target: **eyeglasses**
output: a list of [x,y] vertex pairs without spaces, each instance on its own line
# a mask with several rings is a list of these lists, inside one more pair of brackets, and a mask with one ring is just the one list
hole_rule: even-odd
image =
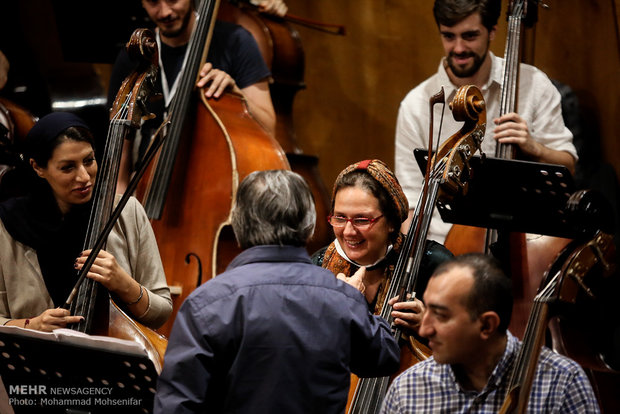
[[334,227],[345,227],[347,222],[351,222],[352,226],[358,229],[365,229],[369,228],[372,224],[378,220],[383,217],[383,215],[373,218],[360,217],[352,218],[348,218],[340,216],[329,215],[327,218],[328,222]]

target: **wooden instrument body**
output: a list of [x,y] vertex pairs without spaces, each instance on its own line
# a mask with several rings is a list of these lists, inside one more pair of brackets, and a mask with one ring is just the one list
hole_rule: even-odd
[[[613,326],[618,327],[618,314],[606,314],[604,304],[609,304],[611,297],[615,294],[609,294],[610,289],[618,286],[620,280],[616,271],[615,257],[616,253],[612,235],[597,231],[590,240],[573,240],[553,262],[546,274],[533,305],[521,349],[516,359],[505,399],[500,414],[522,414],[526,412],[534,378],[538,367],[538,358],[547,336],[547,328],[550,323],[553,346],[554,350],[575,360],[585,369],[591,379],[601,379],[604,387],[618,382],[617,373],[605,360],[614,351],[605,346],[613,342],[613,333],[605,332],[606,322],[613,322]],[[611,400],[608,389],[601,393],[596,380],[593,386],[601,407],[608,407],[602,412],[614,412],[610,407],[617,408],[617,403]]]
[[[178,151],[167,200],[162,216],[159,220],[151,220],[173,300],[173,313],[168,322],[157,331],[169,335],[177,311],[184,300],[194,289],[224,270],[230,261],[240,252],[229,225],[231,211],[237,187],[241,180],[253,171],[268,169],[290,169],[285,155],[278,143],[257,123],[248,111],[244,98],[235,94],[226,94],[217,100],[207,100],[201,90],[194,106],[193,123],[188,129]],[[147,189],[149,181],[144,179],[137,193],[138,199]]]
[[4,98],[0,98],[0,123],[6,130],[4,137],[0,137],[0,201],[16,196],[24,195],[31,184],[28,179],[28,174],[24,172],[19,168],[24,166],[19,157],[20,150],[19,145],[25,138],[27,134],[37,121],[36,117],[28,110],[13,102]]
[[[400,364],[398,371],[391,375],[389,381],[390,383],[399,375],[412,366],[429,358],[432,354],[432,350],[414,337],[408,336],[405,346],[401,347]],[[354,397],[360,378],[354,374],[351,374],[351,380],[346,407],[350,407]]]
[[205,0],[197,6],[197,19],[186,52],[184,69],[178,76],[178,87],[168,105],[168,124],[163,144],[136,191],[136,196],[144,205],[154,230],[173,302],[172,317],[157,331],[169,336],[177,312],[185,298],[196,288],[222,271],[240,251],[229,225],[230,214],[238,183],[252,171],[271,169],[290,169],[282,148],[252,116],[243,97],[232,93],[227,93],[217,99],[205,99],[204,90],[195,89],[197,75],[206,58],[215,20],[220,4],[220,0]]
[[92,332],[93,334],[107,336],[132,341],[143,346],[146,351],[149,358],[155,365],[155,370],[160,374],[163,367],[163,359],[167,345],[167,339],[153,330],[141,324],[130,317],[124,312],[112,301],[110,301],[109,312],[109,324],[107,330],[100,332]]
[[14,144],[24,139],[32,127],[36,123],[37,119],[30,111],[11,101],[0,97],[0,122],[9,130],[9,134]]
[[[509,329],[516,337],[523,338],[525,329],[532,306],[532,302],[543,280],[543,276],[550,266],[566,246],[570,243],[572,239],[541,235],[517,233],[509,234],[511,274],[521,276],[513,279],[513,295],[514,301],[513,312]],[[458,225],[453,225],[446,239],[445,245],[453,254],[458,255],[473,252],[484,252],[486,246],[487,228]]]
[[218,18],[241,25],[252,34],[267,65],[271,70],[273,82],[269,85],[272,101],[276,115],[276,126],[275,137],[285,153],[292,170],[298,173],[305,178],[314,197],[317,216],[315,231],[307,246],[307,250],[311,254],[330,243],[334,234],[325,219],[330,212],[330,196],[318,169],[319,160],[316,156],[304,153],[297,141],[293,118],[293,109],[294,99],[298,91],[307,88],[304,81],[305,63],[305,55],[298,31],[283,18],[265,14],[248,7],[237,7],[225,2],[220,7]]
[[[588,243],[573,242],[566,247],[551,268],[551,272],[558,270],[565,272],[567,281],[561,293],[561,298],[572,298],[569,306],[562,306],[550,320],[548,326],[551,337],[551,345],[554,351],[567,356],[579,363],[588,375],[603,414],[620,412],[620,399],[616,398],[620,384],[620,357],[617,340],[617,336],[620,331],[620,310],[616,296],[620,283],[617,262],[617,248],[611,234],[599,233]],[[586,294],[574,280],[578,279],[591,290],[592,296]]]

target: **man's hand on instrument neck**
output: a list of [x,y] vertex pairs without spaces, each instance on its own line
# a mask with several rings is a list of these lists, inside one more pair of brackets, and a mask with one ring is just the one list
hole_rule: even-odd
[[565,151],[553,150],[534,140],[529,130],[527,122],[515,112],[504,115],[493,120],[495,124],[494,135],[494,139],[500,143],[505,144],[514,144],[518,146],[522,154],[530,160],[538,162],[563,165],[567,167],[572,174],[574,174],[575,164],[575,160],[572,155]]

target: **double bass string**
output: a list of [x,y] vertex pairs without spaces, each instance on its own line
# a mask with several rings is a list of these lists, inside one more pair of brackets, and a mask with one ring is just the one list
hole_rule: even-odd
[[[461,173],[456,173],[458,160],[469,159],[480,147],[486,122],[486,115],[484,101],[479,90],[472,86],[459,88],[451,106],[455,119],[467,121],[461,130],[449,138],[434,155],[430,154],[431,144],[430,145],[422,196],[418,199],[418,203],[407,234],[403,242],[392,278],[388,283],[385,297],[388,299],[398,295],[399,301],[407,300],[406,294],[415,290],[418,280],[418,273],[425,250],[424,246],[433,211],[441,189],[446,183],[454,181],[461,183],[463,170],[466,170],[465,165],[460,165]],[[375,377],[373,378],[362,378],[358,381],[348,413],[377,413],[385,394],[391,377]],[[393,324],[394,320],[391,314],[392,308],[387,302],[382,305],[379,313],[392,327],[392,334],[398,341],[401,337],[403,330]],[[417,354],[425,354],[417,340],[411,339],[412,348],[418,348],[414,353],[416,358],[421,359]],[[431,114],[433,109],[433,102],[443,102],[443,90],[431,98]],[[464,110],[471,105],[472,112]],[[432,144],[432,130],[430,140]],[[460,153],[460,157],[453,156]]]
[[[518,82],[521,29],[521,22],[524,12],[524,7],[523,2],[517,2],[513,7],[513,11],[508,18],[508,33],[504,59],[503,86],[500,101],[500,116],[515,111],[517,104],[517,90]],[[513,149],[514,145],[498,143],[496,147],[496,157],[501,158],[510,159],[514,158]]]
[[[520,51],[521,25],[525,10],[525,0],[513,2],[511,12],[508,18],[507,40],[504,58],[504,67],[503,80],[500,101],[499,116],[516,111],[518,94],[517,92],[520,58]],[[497,142],[495,152],[495,157],[505,159],[514,159],[516,151],[515,144],[504,144]],[[491,254],[491,245],[497,241],[499,236],[497,229],[488,228],[486,232],[484,247],[485,254]]]
[[124,128],[126,123],[128,122],[127,117],[129,113],[129,104],[133,98],[132,92],[127,94],[120,110],[116,112],[111,120],[104,151],[104,158],[98,176],[97,181],[102,183],[96,189],[100,192],[94,195],[95,201],[104,194],[105,200],[101,203],[97,203],[91,215],[91,220],[92,228],[89,228],[87,240],[92,239],[92,233],[100,229],[107,218],[112,209],[115,191],[110,191],[112,186],[116,185],[118,173],[117,162],[121,157],[123,141],[120,142],[120,137],[125,138]]
[[216,0],[203,0],[198,11],[194,28],[189,42],[187,46],[187,54],[183,69],[177,76],[180,76],[178,89],[171,101],[169,106],[170,126],[167,133],[171,138],[167,139],[161,150],[149,188],[144,201],[144,207],[150,219],[160,219],[162,215],[165,201],[171,180],[175,162],[179,148],[185,116],[188,112],[191,103],[189,97],[194,87],[200,64],[206,55],[205,50],[208,45],[204,35],[212,26]]
[[536,369],[539,351],[542,344],[538,341],[543,338],[543,332],[548,321],[547,317],[549,301],[557,288],[557,284],[563,270],[558,270],[544,287],[536,296],[533,302],[533,307],[529,317],[526,330],[521,348],[514,364],[506,392],[505,399],[500,411],[501,414],[508,414],[525,412],[531,388],[531,382]]
[[[418,246],[414,249],[413,243],[417,240],[425,240],[429,224],[435,204],[427,202],[420,197],[416,211],[423,211],[413,220],[417,221],[410,228],[416,227],[417,238],[412,234],[408,234],[403,245],[403,251],[413,251],[413,256],[401,256],[397,268],[404,269],[403,276],[406,282],[404,289],[402,283],[394,283],[394,279],[388,286],[386,298],[391,298],[397,295],[403,296],[415,289],[417,278],[411,276],[414,269],[418,270],[425,250]],[[389,376],[382,377],[362,378],[359,383],[349,413],[373,413],[378,412],[390,380]],[[441,183],[441,178],[446,167],[446,157],[442,157],[432,170],[428,178],[429,183],[427,191],[432,199],[436,199]],[[399,339],[402,333],[401,329],[393,325],[394,319],[391,314],[392,307],[383,305],[380,314],[392,327],[394,338]],[[400,262],[401,258],[408,262]]]
[[[125,138],[122,129],[127,121],[127,116],[129,112],[129,104],[132,99],[132,92],[128,93],[120,110],[116,112],[112,118],[108,132],[102,165],[97,175],[97,184],[93,196],[93,200],[98,200],[102,194],[106,197],[100,202],[94,202],[91,211],[84,247],[86,249],[93,247],[93,242],[99,230],[103,227],[103,223],[109,219],[113,204],[115,191],[106,191],[112,185],[116,185],[116,178],[118,174],[118,170],[114,161],[119,159],[122,151],[122,145],[118,145],[116,137]],[[78,274],[77,282],[68,297],[63,307],[67,309],[71,306],[83,283],[89,270],[94,262],[99,250],[94,248]],[[80,298],[86,297],[95,298],[97,285],[89,282],[89,286],[84,288],[85,292],[79,295]],[[85,304],[85,301],[78,301],[72,314],[83,314],[86,310],[81,304]]]

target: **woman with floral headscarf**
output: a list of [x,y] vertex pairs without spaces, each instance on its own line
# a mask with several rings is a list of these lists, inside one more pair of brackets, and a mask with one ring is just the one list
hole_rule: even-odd
[[[332,194],[331,213],[328,219],[333,228],[336,238],[331,244],[312,255],[314,263],[330,270],[340,278],[359,289],[365,296],[373,313],[377,313],[382,308],[404,238],[400,232],[401,224],[407,217],[409,206],[401,187],[392,171],[381,160],[365,160],[353,164],[344,169],[336,179]],[[453,256],[442,244],[427,240],[420,270],[417,296],[421,297],[427,281],[436,266]],[[420,300],[396,303],[395,298],[387,298],[394,307],[393,317],[396,324],[413,329],[419,324],[424,305]]]

